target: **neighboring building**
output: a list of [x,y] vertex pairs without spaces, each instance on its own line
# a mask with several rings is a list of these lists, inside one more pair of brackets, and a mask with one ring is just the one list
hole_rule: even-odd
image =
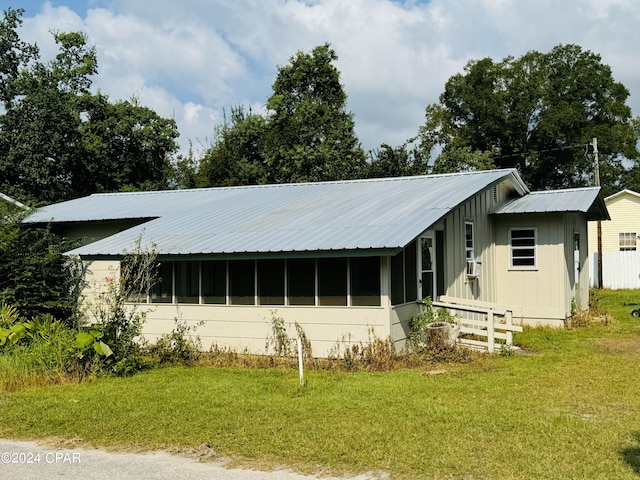
[[[640,288],[640,194],[630,190],[626,189],[608,197],[604,200],[612,221],[601,223],[602,267],[602,286],[606,288]],[[589,225],[589,247],[591,282],[594,286],[598,284],[597,274],[598,267],[597,225],[594,223]]]
[[9,196],[4,194],[0,192],[0,215],[5,214],[15,213],[21,211],[27,210],[28,208],[27,206]]
[[574,303],[579,308],[588,308],[587,220],[609,218],[596,188],[530,193],[515,170],[496,170],[440,175],[297,184],[215,188],[174,191],[98,194],[42,208],[27,220],[36,223],[52,222],[54,228],[66,235],[85,239],[87,244],[68,253],[80,256],[88,265],[87,280],[100,285],[116,269],[124,251],[131,250],[137,240],[157,246],[162,282],[151,290],[148,299],[150,309],[143,333],[149,340],[173,329],[176,316],[187,322],[205,322],[197,331],[206,349],[212,344],[263,353],[272,315],[278,315],[288,324],[299,323],[312,343],[314,355],[325,356],[340,339],[366,342],[372,330],[379,338],[391,337],[400,348],[408,335],[410,319],[418,312],[421,298],[443,296],[513,305],[517,322],[562,326]]

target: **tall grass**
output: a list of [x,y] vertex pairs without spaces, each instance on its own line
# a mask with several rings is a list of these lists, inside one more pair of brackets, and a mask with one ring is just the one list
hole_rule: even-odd
[[78,377],[70,368],[74,361],[74,353],[71,347],[73,340],[71,333],[52,338],[44,339],[37,339],[26,345],[16,345],[5,348],[0,354],[0,391],[11,391],[32,386],[43,386],[53,384],[73,382],[77,381]]

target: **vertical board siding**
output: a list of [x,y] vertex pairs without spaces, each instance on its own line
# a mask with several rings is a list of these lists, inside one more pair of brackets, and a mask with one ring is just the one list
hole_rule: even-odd
[[[525,215],[500,215],[495,220],[495,256],[496,298],[492,300],[500,304],[517,306],[522,313],[521,321],[534,325],[541,324],[562,325],[570,309],[571,295],[567,300],[567,291],[570,287],[567,277],[567,262],[565,248],[565,232],[572,227],[572,223],[567,224],[561,214],[529,214]],[[535,269],[524,269],[510,268],[509,228],[535,228],[537,232],[536,257],[537,265]]]
[[[625,251],[621,252],[603,252],[602,264],[603,272],[603,287],[611,289],[640,289],[640,251]],[[597,285],[597,252],[590,253],[590,280],[591,286]]]

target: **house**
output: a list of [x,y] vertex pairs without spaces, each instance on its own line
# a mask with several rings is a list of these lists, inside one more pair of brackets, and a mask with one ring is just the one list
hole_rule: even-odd
[[573,307],[588,308],[587,221],[609,218],[596,188],[531,193],[514,169],[436,175],[297,184],[230,187],[172,191],[98,194],[42,208],[26,220],[35,223],[52,222],[53,228],[70,237],[83,238],[86,244],[68,253],[80,256],[88,265],[87,280],[101,284],[137,240],[154,243],[159,254],[161,282],[148,294],[149,311],[143,333],[149,340],[171,330],[177,317],[188,322],[204,322],[197,331],[205,348],[213,344],[263,353],[271,319],[275,314],[290,325],[298,321],[312,343],[314,355],[325,356],[340,339],[366,342],[372,332],[379,338],[391,338],[399,349],[405,343],[411,318],[419,311],[421,298],[444,296],[514,305],[519,322],[562,326]]
[[[626,189],[604,199],[612,221],[601,223],[602,275],[602,287],[615,289],[622,288],[640,288],[640,250],[639,246],[640,226],[640,193]],[[589,250],[591,282],[594,286],[598,284],[598,262],[597,227],[595,223],[589,225]]]

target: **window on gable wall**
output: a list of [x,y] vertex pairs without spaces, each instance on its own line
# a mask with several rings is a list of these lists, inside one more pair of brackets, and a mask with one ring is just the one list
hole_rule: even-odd
[[467,261],[471,261],[475,260],[474,245],[474,224],[471,222],[465,222],[465,257]]
[[636,251],[636,240],[637,236],[636,232],[619,232],[619,251]]
[[535,228],[512,228],[509,233],[510,255],[510,268],[530,269],[537,267],[536,250],[536,239],[537,233]]

